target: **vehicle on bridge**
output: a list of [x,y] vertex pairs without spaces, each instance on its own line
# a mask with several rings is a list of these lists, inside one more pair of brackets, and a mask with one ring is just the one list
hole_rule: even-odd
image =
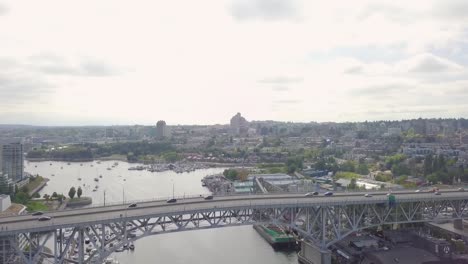
[[166,201],[168,203],[175,203],[178,201],[174,198],[171,198]]
[[214,196],[213,198],[213,195],[208,195],[204,197],[204,200],[213,200]]
[[310,192],[305,194],[304,196],[309,197],[315,196],[319,194],[317,191],[315,192]]
[[326,196],[332,196],[333,194],[333,192],[327,192],[323,194]]
[[133,203],[128,206],[129,208],[133,208],[137,207],[137,204],[135,203]]
[[42,216],[38,218],[38,221],[47,221],[53,219],[49,216]]
[[39,216],[45,214],[41,211],[37,211],[33,213],[32,212],[32,216]]

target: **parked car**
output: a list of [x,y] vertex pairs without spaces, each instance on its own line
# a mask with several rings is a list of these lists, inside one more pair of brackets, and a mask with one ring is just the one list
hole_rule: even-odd
[[137,204],[135,203],[133,203],[128,206],[129,208],[133,208],[137,207]]
[[38,221],[47,221],[53,219],[49,216],[42,216],[38,218]]
[[165,202],[170,203],[174,203],[178,201],[174,198],[170,198],[172,199],[169,199]]

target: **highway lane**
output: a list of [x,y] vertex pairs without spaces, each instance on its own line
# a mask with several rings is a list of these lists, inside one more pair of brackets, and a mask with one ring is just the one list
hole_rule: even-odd
[[[324,196],[304,197],[304,194],[256,195],[230,197],[217,197],[213,200],[204,200],[201,198],[195,198],[179,201],[174,204],[168,204],[164,201],[157,201],[142,203],[135,208],[129,208],[125,205],[64,211],[59,211],[46,214],[52,217],[52,220],[41,222],[37,220],[37,216],[27,215],[0,219],[0,226],[4,228],[8,227],[8,231],[21,230],[26,230],[30,228],[45,228],[49,226],[70,225],[70,226],[96,222],[119,218],[121,213],[126,218],[140,218],[176,212],[195,211],[204,211],[216,208],[236,208],[255,206],[278,206],[287,205],[291,206],[298,205],[312,205],[346,203],[375,203],[387,201],[386,193],[376,193],[371,197],[363,197],[364,193],[356,194],[343,194],[331,196]],[[441,196],[430,193],[397,193],[397,201],[422,200],[467,199],[468,193],[450,191],[452,192],[444,192]]]
[[[323,194],[311,197],[306,197],[304,193],[296,194],[285,193],[281,194],[273,194],[251,195],[216,196],[213,198],[217,201],[227,201],[250,200],[269,200],[277,198],[292,199],[307,199],[324,197]],[[82,214],[82,215],[94,213],[99,213],[103,211],[121,211],[128,210],[128,204],[116,205],[101,207],[91,207],[49,212],[46,214],[52,217],[59,217],[67,215]],[[328,198],[337,199],[334,197],[363,197],[365,193],[370,193],[374,196],[386,196],[387,192],[344,192],[342,193],[336,193],[332,196],[326,196]],[[14,216],[0,218],[0,224],[6,222],[28,220],[32,217],[37,218],[37,216],[32,216],[30,214],[26,215]],[[164,200],[160,200],[156,201],[150,201],[138,203],[138,207],[171,206]],[[204,203],[209,202],[200,197],[195,198],[191,198],[179,200],[178,203],[190,204],[193,203]],[[392,193],[398,196],[405,194],[414,194],[421,195],[428,192],[415,193],[414,191],[400,191]],[[444,193],[451,193],[449,192],[459,193],[459,191],[453,189],[451,190],[445,190]],[[364,199],[369,201],[369,198]]]
[[[236,200],[258,200],[278,198],[285,198],[289,199],[293,198],[302,199],[309,199],[312,197],[305,197],[305,193],[282,193],[280,194],[240,195],[224,196],[215,196],[215,200],[219,201]],[[98,207],[88,207],[76,209],[69,209],[61,211],[47,212],[48,216],[57,217],[65,215],[98,213],[104,210],[109,211],[125,210],[131,202],[130,203]],[[344,192],[334,193],[333,197],[363,196],[368,192],[374,196],[385,196],[388,192],[368,191],[362,192]],[[145,201],[137,203],[139,207],[149,207],[166,205],[166,200],[155,200],[153,201]],[[4,217],[0,218],[0,223],[11,221],[21,221],[28,218],[31,214],[26,215]],[[177,203],[192,203],[207,202],[201,197],[197,197],[193,198],[179,199]],[[407,194],[411,194],[416,193],[413,191],[404,190],[391,192],[396,195]],[[451,192],[460,192],[456,189],[447,189],[440,192],[446,193]],[[313,198],[323,197],[323,192],[317,196]],[[425,193],[423,192],[419,194]]]

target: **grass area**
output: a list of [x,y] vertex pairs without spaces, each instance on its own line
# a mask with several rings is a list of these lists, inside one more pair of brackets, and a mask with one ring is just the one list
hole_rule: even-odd
[[363,176],[360,175],[352,172],[339,172],[337,173],[336,173],[335,177],[339,179],[341,178],[348,179],[357,179]]
[[41,202],[37,201],[31,201],[26,204],[28,212],[29,211],[46,211],[50,208]]
[[127,161],[127,156],[125,155],[115,154],[110,156],[104,157],[100,157],[96,159],[98,160],[102,160],[104,161],[109,160],[114,160]]
[[30,182],[26,185],[24,186],[28,189],[27,190],[31,191],[38,187],[44,180],[44,178],[40,176],[39,176],[35,177],[36,178],[30,180]]

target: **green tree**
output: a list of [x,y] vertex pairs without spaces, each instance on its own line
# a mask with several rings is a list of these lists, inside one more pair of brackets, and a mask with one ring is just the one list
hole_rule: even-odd
[[78,198],[80,198],[82,194],[82,190],[81,187],[78,187],[77,194]]
[[424,160],[424,174],[425,176],[430,174],[434,171],[432,169],[433,167],[433,159],[432,155],[427,155]]
[[57,192],[53,192],[52,196],[53,198],[57,198],[58,196]]
[[233,169],[226,169],[225,171],[224,169],[223,175],[228,179],[232,181],[238,180],[238,174],[237,170]]
[[50,195],[48,194],[44,194],[43,197],[45,199],[46,203],[48,203],[50,198]]
[[366,175],[369,174],[369,170],[367,165],[364,163],[360,163],[362,164],[359,164],[356,170],[357,173],[362,175]]
[[349,187],[347,188],[353,190],[357,189],[358,185],[357,187],[356,179],[354,178],[352,178],[350,182],[347,187]]
[[356,163],[353,161],[349,160],[345,162],[341,165],[340,166],[340,170],[348,172],[356,172]]
[[168,162],[172,163],[180,159],[179,155],[176,152],[172,151],[173,152],[168,152],[163,154],[163,157],[166,162]]
[[76,191],[75,187],[71,187],[68,193],[68,196],[72,199],[73,199],[76,193]]

